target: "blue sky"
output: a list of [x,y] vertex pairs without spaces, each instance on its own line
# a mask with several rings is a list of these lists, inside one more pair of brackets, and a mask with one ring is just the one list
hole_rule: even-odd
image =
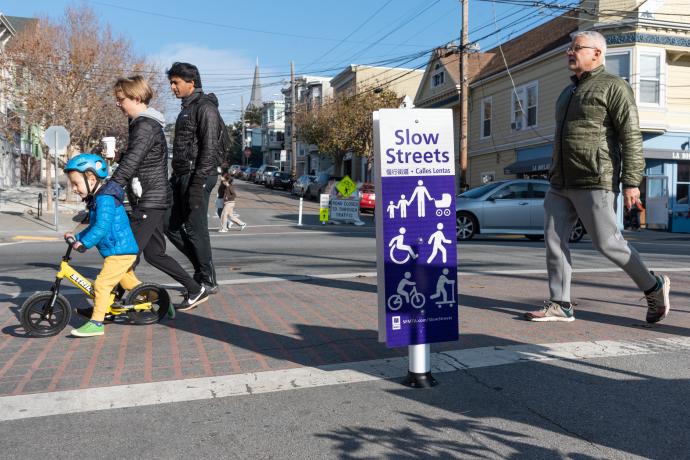
[[[269,1],[224,1],[200,0],[183,2],[172,0],[91,0],[78,2],[61,0],[11,0],[0,7],[4,15],[62,17],[65,6],[85,4],[94,10],[103,23],[109,24],[116,35],[127,37],[136,53],[158,62],[164,69],[176,60],[191,62],[199,66],[205,91],[217,93],[226,123],[238,119],[241,94],[248,101],[255,62],[259,60],[263,84],[273,84],[262,89],[263,100],[281,99],[280,88],[289,79],[290,61],[295,61],[296,74],[333,76],[349,64],[375,64],[388,59],[391,67],[423,67],[428,57],[422,53],[459,37],[461,20],[459,0],[363,0],[333,1],[329,0]],[[534,8],[482,1],[470,0],[470,40],[478,40],[481,50],[487,49],[558,14],[556,10],[541,11]],[[178,106],[173,97],[163,97],[157,102],[167,114],[174,114]]]

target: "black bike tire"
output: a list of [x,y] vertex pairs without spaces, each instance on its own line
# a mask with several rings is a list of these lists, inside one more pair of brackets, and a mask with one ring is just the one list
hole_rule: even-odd
[[37,292],[27,298],[20,308],[19,315],[20,323],[26,333],[34,337],[50,337],[56,335],[68,325],[71,319],[72,310],[69,302],[62,294],[58,294],[53,307],[53,314],[57,313],[62,315],[56,325],[47,327],[39,327],[31,321],[31,313],[38,311],[33,308],[37,306],[42,307],[49,301],[53,294],[51,291]]
[[167,315],[170,303],[170,298],[168,293],[164,288],[157,284],[153,283],[141,283],[128,293],[124,302],[127,305],[132,305],[139,301],[136,299],[146,291],[152,291],[158,293],[158,310],[154,312],[144,311],[138,311],[132,310],[127,313],[128,317],[133,324],[144,325],[154,324]]

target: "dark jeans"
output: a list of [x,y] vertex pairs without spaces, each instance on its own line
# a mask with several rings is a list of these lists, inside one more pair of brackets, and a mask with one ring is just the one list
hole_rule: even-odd
[[[131,216],[131,226],[139,248],[139,255],[143,252],[144,258],[150,265],[167,274],[183,286],[189,293],[194,294],[200,291],[200,286],[180,265],[174,258],[166,254],[166,243],[164,233],[166,209],[133,209]],[[135,266],[139,263],[140,257],[138,255]]]
[[217,181],[217,176],[209,176],[206,180],[203,197],[203,205],[197,209],[189,210],[187,191],[190,178],[190,174],[179,176],[173,176],[170,180],[173,192],[173,203],[167,214],[167,220],[168,226],[165,231],[167,237],[190,261],[194,267],[194,279],[214,285],[217,283],[215,269],[213,264],[208,225],[208,206],[210,194]]

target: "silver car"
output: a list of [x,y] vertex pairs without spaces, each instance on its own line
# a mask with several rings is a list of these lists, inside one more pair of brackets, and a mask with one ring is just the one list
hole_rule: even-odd
[[[544,211],[543,204],[544,198],[550,186],[548,181],[533,179],[517,179],[492,182],[467,191],[457,196],[456,202],[457,240],[469,240],[476,234],[523,234],[529,239],[535,241],[543,239],[544,231]],[[570,239],[571,243],[581,240],[585,232],[584,225],[578,220],[573,228]]]

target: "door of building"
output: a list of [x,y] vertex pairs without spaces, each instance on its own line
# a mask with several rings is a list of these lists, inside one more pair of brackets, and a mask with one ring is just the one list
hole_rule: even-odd
[[667,229],[668,225],[668,180],[666,176],[647,176],[646,179],[646,224],[647,228]]

